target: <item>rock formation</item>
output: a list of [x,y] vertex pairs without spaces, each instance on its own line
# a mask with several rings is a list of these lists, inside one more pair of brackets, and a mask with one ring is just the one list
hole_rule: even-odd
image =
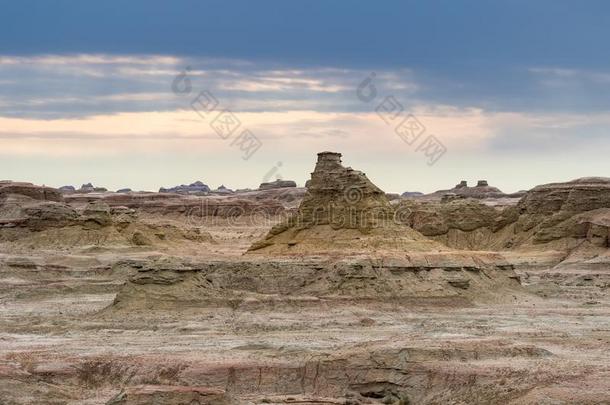
[[[452,200],[417,198],[391,200],[361,173],[342,166],[339,154],[322,153],[307,188],[289,187],[202,196],[171,193],[66,193],[25,183],[0,183],[0,404],[88,404],[129,405],[158,404],[478,404],[607,404],[610,355],[608,350],[610,179],[590,178],[535,187],[522,198],[475,199],[458,196]],[[276,222],[229,221],[234,214],[254,217],[275,210],[293,214],[266,237],[258,250],[242,254]],[[222,219],[205,230],[190,225],[193,214]],[[457,189],[486,189],[486,185],[472,187],[459,183]]]
[[218,195],[211,195],[207,194],[203,196],[178,194],[174,193],[131,192],[126,193],[83,194],[65,195],[66,201],[72,204],[84,204],[97,201],[102,201],[112,207],[121,206],[132,208],[144,213],[174,217],[178,216],[211,217],[228,217],[245,216],[255,213],[273,215],[281,214],[284,210],[284,206],[281,201],[280,196],[276,196],[257,192],[239,194],[231,193],[222,193]]
[[[457,198],[493,199],[502,198],[519,198],[523,196],[523,194],[506,194],[496,187],[490,186],[486,180],[481,180],[477,181],[477,185],[469,188],[467,180],[462,180],[451,189],[445,190],[439,190],[433,193],[424,196],[428,199],[440,199],[445,198],[445,200],[450,201]],[[455,198],[450,198],[450,196],[455,196]]]
[[399,204],[398,208],[409,212],[404,222],[426,236],[436,239],[453,248],[470,249],[490,249],[501,250],[525,248],[543,244],[551,244],[547,249],[558,249],[564,251],[580,246],[584,243],[604,249],[608,247],[608,233],[610,225],[610,178],[584,178],[564,183],[555,183],[537,186],[531,190],[514,206],[502,207],[492,207],[470,199],[446,200],[441,204],[429,201],[404,201]]
[[93,183],[88,183],[81,185],[81,186],[78,190],[79,193],[84,193],[93,192],[95,191],[95,187],[91,184]]
[[297,187],[296,182],[295,182],[291,180],[284,180],[278,179],[272,182],[264,182],[260,184],[259,189],[260,190],[274,189],[276,188]]
[[384,192],[372,183],[363,173],[341,165],[341,153],[321,152],[310,180],[306,183],[307,193],[295,214],[282,223],[273,227],[265,239],[252,245],[250,251],[285,254],[300,252],[310,254],[335,251],[365,251],[372,248],[383,250],[404,248],[408,245],[411,250],[433,250],[442,248],[410,228],[398,223],[394,219],[396,214]]
[[577,244],[584,240],[601,247],[608,247],[608,231],[610,227],[610,178],[591,177],[579,179],[564,183],[554,183],[538,186],[529,191],[521,200],[513,211],[518,211],[519,216],[515,226],[516,232],[528,235],[532,243],[544,243],[568,239],[572,241],[569,245]]
[[44,201],[57,201],[55,202],[63,201],[63,197],[60,191],[50,187],[33,185],[32,183],[3,181],[5,182],[0,182],[0,200],[10,195],[20,195],[29,197],[35,200]]
[[610,178],[598,177],[579,178],[578,179],[563,183],[553,183],[537,186],[530,190],[524,198],[519,203],[520,211],[531,215],[556,213],[561,211],[565,212],[578,213],[604,208],[610,208]]
[[217,188],[218,189],[213,190],[210,192],[211,194],[222,195],[226,195],[233,194],[234,192],[234,191],[228,188],[223,185],[222,185]]
[[406,191],[401,194],[401,197],[409,198],[410,197],[419,197],[424,195],[424,193],[415,191],[415,192]]
[[59,188],[59,191],[63,193],[72,193],[76,192],[76,191],[75,187],[70,185],[66,185]]
[[200,195],[209,193],[211,191],[209,186],[200,181],[195,182],[188,185],[182,185],[169,188],[160,188],[159,193],[168,193],[189,194]]
[[436,240],[451,248],[471,250],[484,250],[497,247],[496,244],[502,245],[505,241],[493,236],[495,231],[506,225],[506,221],[502,221],[502,210],[482,203],[476,199],[460,198],[454,194],[450,201],[446,195],[441,202],[433,201],[403,200],[396,209],[407,213],[401,217],[406,225],[411,227],[425,236]]
[[[67,248],[79,245],[142,245],[133,241],[140,235],[147,235],[148,244],[153,245],[161,240],[202,241],[211,241],[211,237],[193,228],[184,229],[171,225],[160,226],[156,224],[139,221],[135,210],[118,204],[110,206],[99,197],[107,194],[99,194],[98,198],[90,197],[91,201],[72,205],[66,202],[58,190],[42,186],[36,186],[29,183],[6,183],[0,183],[0,243],[10,243],[17,251],[21,246],[34,247],[58,247]],[[77,199],[78,194],[68,196]]]
[[104,187],[97,187],[95,186],[91,183],[88,183],[84,184],[77,190],[74,192],[83,194],[86,193],[94,193],[92,192],[99,193],[103,193],[108,192],[108,189]]
[[237,405],[224,390],[214,389],[207,389],[199,387],[168,385],[142,385],[130,387],[123,391],[106,403],[106,405],[148,405],[153,404],[176,405],[186,404],[193,405]]

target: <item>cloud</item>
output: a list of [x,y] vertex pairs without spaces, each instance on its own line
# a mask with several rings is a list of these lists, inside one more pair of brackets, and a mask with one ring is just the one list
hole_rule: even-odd
[[[190,103],[200,90],[208,90],[218,99],[222,108],[228,108],[237,113],[244,126],[251,130],[270,148],[288,151],[328,149],[332,146],[342,150],[362,148],[378,154],[390,154],[396,151],[412,151],[376,113],[375,108],[387,96],[393,96],[426,127],[426,133],[435,135],[446,145],[450,153],[468,151],[473,153],[515,151],[524,153],[537,148],[582,148],[607,139],[608,111],[583,112],[560,109],[549,111],[489,108],[483,96],[481,103],[434,96],[446,86],[449,94],[467,90],[467,85],[436,83],[432,77],[408,68],[377,69],[375,79],[378,96],[374,102],[365,103],[356,98],[356,88],[371,72],[366,70],[313,66],[289,66],[273,63],[256,63],[240,60],[167,56],[160,55],[122,56],[101,55],[50,55],[0,58],[0,144],[3,155],[32,156],[107,156],[134,153],[190,153],[194,150],[212,154],[226,149],[230,143],[222,140],[191,110]],[[536,85],[530,88],[556,102],[563,100],[570,102],[580,94],[570,87],[566,91],[553,90],[544,84],[544,80],[556,80],[573,84],[596,80],[599,87],[605,79],[604,72],[587,72],[559,67],[547,68],[533,67],[525,72]],[[174,78],[187,67],[193,90],[187,95],[174,95],[170,89]]]
[[571,69],[556,67],[545,68],[541,67],[527,69],[532,73],[539,76],[543,81],[543,83],[553,83],[553,85],[567,85],[575,81],[584,82],[588,82],[607,85],[610,84],[610,72],[575,69]]
[[[290,67],[275,63],[256,63],[240,60],[149,55],[138,56],[84,55],[5,56],[0,58],[0,90],[5,100],[0,107],[0,115],[29,118],[66,118],[124,112],[169,111],[185,108],[190,101],[175,96],[170,89],[175,76],[186,71],[195,90],[205,89],[213,92],[224,104],[233,108],[254,111],[281,111],[286,110],[355,111],[364,107],[354,96],[355,87],[371,72],[354,69],[342,69],[330,67]],[[402,95],[405,100],[410,100],[418,88],[413,72],[407,69],[377,72],[379,80],[377,85],[383,93]]]
[[228,83],[223,83],[218,87],[222,90],[227,90],[251,92],[279,92],[293,90],[304,90],[312,92],[322,92],[335,93],[350,90],[350,88],[345,86],[335,85],[318,80],[303,78],[291,78],[287,77],[283,78],[273,77],[266,78],[264,77],[257,80],[239,80]]
[[[0,118],[0,149],[2,154],[75,156],[92,155],[98,156],[140,153],[189,153],[195,146],[209,155],[227,149],[231,141],[220,138],[209,125],[211,118],[205,121],[191,109],[165,112],[137,112],[90,116],[85,118],[44,120],[21,118]],[[453,106],[434,106],[420,105],[412,111],[426,128],[426,134],[433,134],[453,153],[517,149],[527,150],[551,145],[555,148],[583,146],[583,141],[604,140],[591,128],[606,128],[610,123],[610,113],[593,115],[545,115],[487,112],[481,109],[463,109]],[[305,145],[312,150],[328,149],[329,144],[341,149],[366,149],[372,153],[389,154],[396,150],[412,151],[414,146],[405,144],[394,131],[394,127],[385,123],[376,112],[323,112],[310,110],[260,112],[234,111],[241,123],[240,131],[247,128],[259,138],[265,147],[296,153]],[[583,136],[583,128],[587,129],[588,138]]]
[[101,54],[78,54],[74,55],[45,55],[23,56],[0,56],[0,65],[58,65],[62,66],[85,65],[172,65],[177,65],[181,59],[177,57],[164,55],[145,55],[129,56]]

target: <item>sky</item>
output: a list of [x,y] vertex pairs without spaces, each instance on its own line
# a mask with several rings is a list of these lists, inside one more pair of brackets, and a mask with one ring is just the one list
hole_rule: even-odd
[[481,178],[509,193],[542,184],[581,177],[610,175],[610,53],[606,50],[610,31],[610,3],[602,1],[497,1],[451,0],[370,2],[357,0],[165,1],[0,0],[0,178],[56,186],[92,183],[112,189],[152,190],[200,180],[214,188],[222,184],[232,188],[256,188],[260,182],[284,178],[304,184],[315,164],[316,153],[327,150],[342,152],[344,164],[365,172],[373,182],[388,192],[447,190],[462,179],[474,183]]

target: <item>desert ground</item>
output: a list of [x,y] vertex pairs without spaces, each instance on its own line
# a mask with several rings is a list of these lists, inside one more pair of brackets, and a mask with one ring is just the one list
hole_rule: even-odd
[[0,181],[0,405],[33,404],[541,404],[610,404],[610,253],[608,242],[610,223],[610,178],[593,177],[543,185],[515,194],[506,194],[482,181],[471,187],[464,183],[429,195],[387,195],[361,172],[342,166],[340,153],[320,152],[311,180],[303,188],[281,180],[253,190],[201,190],[198,184],[161,192],[111,192],[91,187],[61,190],[16,181]]

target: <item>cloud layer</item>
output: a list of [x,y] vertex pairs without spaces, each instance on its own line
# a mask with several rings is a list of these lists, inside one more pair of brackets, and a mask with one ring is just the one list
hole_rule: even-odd
[[[225,177],[230,178],[229,171],[246,170],[249,163],[259,174],[279,161],[293,161],[295,177],[309,170],[311,157],[320,150],[336,149],[360,158],[366,163],[384,165],[383,157],[394,157],[399,167],[406,158],[409,168],[427,168],[425,157],[400,138],[378,110],[380,104],[390,96],[399,103],[405,114],[413,114],[448,150],[438,165],[456,176],[478,170],[482,174],[495,157],[517,165],[537,165],[542,154],[557,161],[547,168],[561,174],[568,153],[593,156],[607,150],[610,112],[600,107],[583,112],[583,103],[556,102],[544,105],[534,96],[514,107],[510,94],[503,102],[489,103],[490,93],[472,91],[472,83],[451,80],[422,69],[410,68],[374,69],[375,100],[366,103],[357,96],[357,87],[372,71],[368,69],[294,65],[233,59],[147,55],[78,54],[67,55],[0,56],[0,169],[9,172],[10,177],[28,180],[14,169],[16,160],[32,162],[53,159],[65,162],[86,159],[117,159],[123,166],[130,156],[163,158],[173,162],[185,157],[219,163]],[[590,93],[610,85],[610,73],[555,67],[516,68],[515,73],[524,76],[523,89],[553,100],[567,99],[568,93],[588,102]],[[260,139],[262,145],[255,158],[245,163],[231,141],[223,139],[191,107],[192,100],[202,90],[210,91],[223,108],[230,109],[247,129]],[[388,187],[398,191],[407,188],[426,190],[443,187],[439,172],[428,172],[427,176],[440,176],[435,181],[425,177],[409,186],[396,172],[387,177]],[[172,85],[180,73],[187,73],[191,88],[187,95],[173,92]],[[261,174],[233,177],[245,186],[256,186]],[[509,187],[520,188],[517,181],[509,181],[511,169],[507,167],[504,181]],[[59,164],[52,178],[61,179],[69,170]],[[545,176],[531,172],[523,183],[532,184]],[[176,172],[170,177],[178,183],[186,181],[184,174]],[[587,174],[598,175],[600,166],[596,165]],[[142,184],[153,185],[141,179]]]

